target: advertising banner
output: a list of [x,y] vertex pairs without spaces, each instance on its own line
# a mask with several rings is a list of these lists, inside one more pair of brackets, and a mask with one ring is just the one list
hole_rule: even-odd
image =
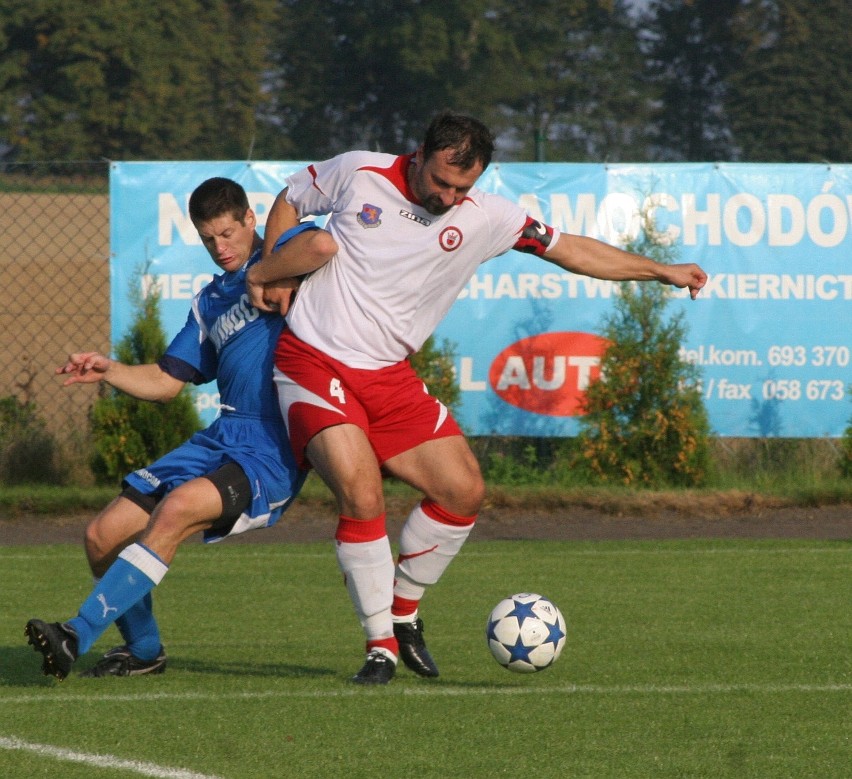
[[[700,368],[703,396],[714,434],[724,436],[838,437],[852,418],[849,390],[852,375],[852,165],[675,164],[494,163],[477,184],[519,203],[532,215],[566,232],[591,236],[621,246],[651,228],[657,240],[673,247],[677,261],[697,261],[709,274],[709,282],[695,302],[683,291],[673,291],[669,312],[683,311],[687,330],[681,356]],[[470,435],[575,436],[584,388],[599,376],[602,319],[612,311],[619,284],[571,274],[534,256],[512,252],[482,264],[436,332],[437,343],[450,343],[463,399],[458,421]],[[169,338],[183,325],[194,294],[217,272],[187,215],[187,198],[196,185],[210,176],[229,176],[244,185],[262,231],[268,211],[286,176],[305,162],[112,163],[110,180],[112,341],[116,344],[127,332],[133,318],[133,294],[159,290],[163,323]],[[197,404],[206,422],[215,416],[218,401],[213,384],[196,389]]]

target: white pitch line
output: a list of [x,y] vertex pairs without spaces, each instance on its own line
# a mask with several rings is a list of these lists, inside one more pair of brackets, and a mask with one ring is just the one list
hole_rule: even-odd
[[222,779],[216,776],[187,770],[166,767],[147,762],[123,759],[110,755],[93,754],[74,751],[46,744],[32,743],[13,737],[0,737],[0,749],[25,751],[62,761],[81,763],[99,768],[103,768],[124,770],[159,779]]
[[250,700],[273,699],[316,699],[345,698],[373,694],[425,697],[450,697],[548,695],[591,695],[595,696],[640,695],[690,695],[719,694],[852,693],[852,684],[842,683],[808,684],[756,684],[742,683],[718,684],[710,683],[702,685],[563,685],[548,687],[538,685],[522,686],[483,686],[476,688],[465,686],[439,685],[379,688],[375,690],[347,689],[303,691],[293,690],[273,690],[249,692],[213,693],[194,692],[78,695],[35,695],[0,697],[0,706],[9,705],[35,704],[48,701],[53,705],[77,705],[82,702],[132,702],[136,703],[169,701]]

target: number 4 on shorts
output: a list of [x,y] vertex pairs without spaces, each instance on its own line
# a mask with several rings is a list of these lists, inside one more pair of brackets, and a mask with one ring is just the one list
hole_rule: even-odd
[[344,391],[342,387],[339,379],[335,378],[330,381],[329,392],[331,396],[338,399],[341,405],[345,404],[346,400]]

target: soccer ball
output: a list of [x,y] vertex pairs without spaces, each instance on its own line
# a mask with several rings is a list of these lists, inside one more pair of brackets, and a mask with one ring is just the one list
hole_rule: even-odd
[[566,640],[566,625],[563,615],[553,602],[539,594],[531,593],[518,593],[499,602],[489,616],[486,628],[486,638],[490,651],[499,664],[512,671],[525,673],[540,671],[550,666],[558,659]]

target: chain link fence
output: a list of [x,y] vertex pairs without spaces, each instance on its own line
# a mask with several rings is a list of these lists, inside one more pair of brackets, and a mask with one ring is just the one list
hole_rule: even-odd
[[94,350],[110,353],[110,295],[108,161],[77,163],[0,164],[0,233],[4,237],[0,263],[3,273],[3,304],[0,308],[0,400],[4,414],[0,418],[0,442],[9,457],[9,416],[23,413],[37,417],[35,429],[55,440],[57,457],[74,472],[87,473],[88,414],[98,390],[96,386],[63,387],[54,372],[70,352]]

